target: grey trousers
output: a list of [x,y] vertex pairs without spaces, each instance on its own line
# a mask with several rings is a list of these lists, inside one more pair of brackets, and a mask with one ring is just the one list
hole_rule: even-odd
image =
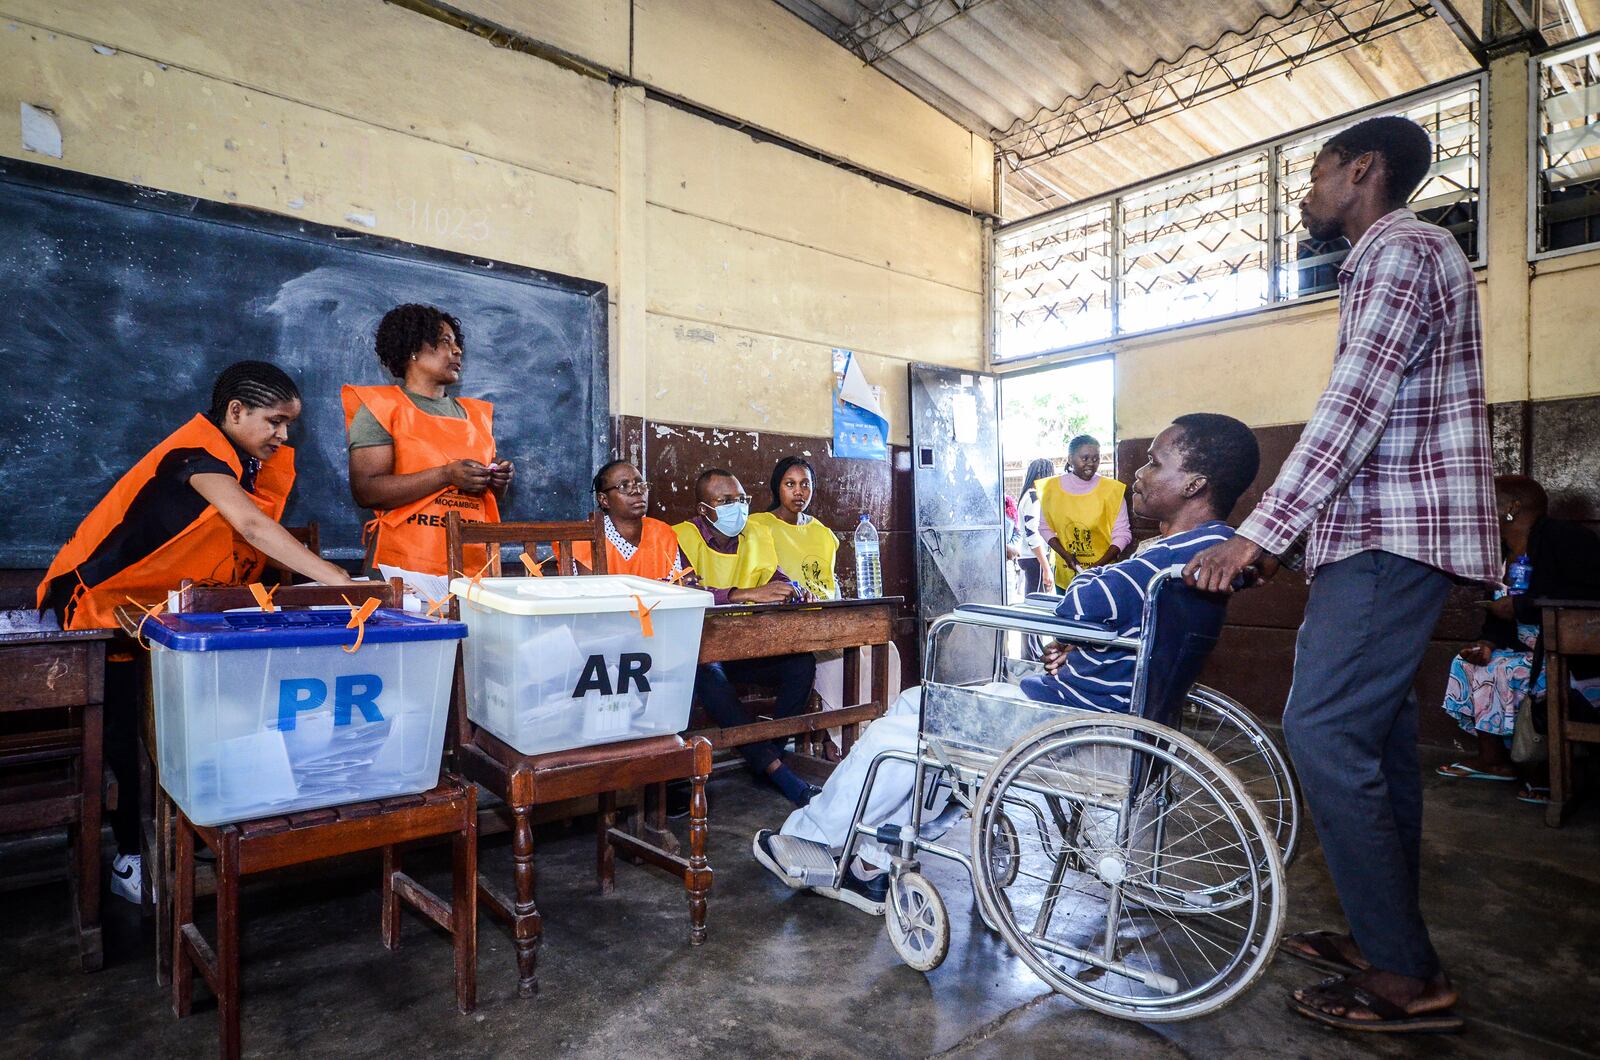
[[1378,969],[1426,980],[1441,967],[1418,906],[1422,795],[1417,743],[1418,705],[1411,685],[1450,588],[1449,578],[1434,567],[1386,552],[1368,550],[1316,570],[1305,615],[1298,634],[1292,687],[1284,718],[1284,734],[1350,929],[1365,958]]

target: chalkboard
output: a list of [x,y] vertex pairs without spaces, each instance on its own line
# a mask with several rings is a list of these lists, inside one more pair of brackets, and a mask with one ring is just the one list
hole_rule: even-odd
[[165,193],[14,160],[0,160],[0,394],[0,568],[43,568],[114,481],[161,439],[207,405],[215,376],[227,363],[246,358],[273,361],[297,379],[305,402],[302,416],[291,430],[299,478],[284,523],[320,522],[324,554],[343,559],[359,556],[363,513],[354,506],[348,485],[341,384],[393,383],[376,359],[371,341],[381,314],[400,302],[434,303],[461,318],[467,342],[461,395],[493,401],[499,454],[515,460],[518,471],[504,519],[580,518],[593,508],[589,480],[609,449],[607,304],[604,284],[463,256],[234,206]]

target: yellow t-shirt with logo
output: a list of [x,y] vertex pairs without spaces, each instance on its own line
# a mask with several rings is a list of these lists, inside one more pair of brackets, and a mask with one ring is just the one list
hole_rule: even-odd
[[839,595],[835,577],[835,564],[839,544],[837,536],[820,521],[809,517],[799,525],[791,525],[772,512],[758,512],[749,516],[749,525],[766,528],[774,542],[779,568],[818,599],[836,599]]
[[[1119,480],[1101,477],[1092,490],[1080,495],[1069,494],[1062,487],[1058,476],[1039,480],[1035,485],[1039,492],[1041,517],[1056,535],[1062,546],[1084,563],[1092,562],[1107,551],[1126,489]],[[1064,588],[1074,576],[1074,572],[1052,549],[1053,567],[1058,589]]]
[[704,587],[719,589],[754,588],[764,585],[772,579],[779,566],[772,536],[765,527],[757,525],[752,518],[738,538],[738,550],[733,554],[718,552],[706,541],[700,529],[691,520],[675,524],[672,528],[685,555]]

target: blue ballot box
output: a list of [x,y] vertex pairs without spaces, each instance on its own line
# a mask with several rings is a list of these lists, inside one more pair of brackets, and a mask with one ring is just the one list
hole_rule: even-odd
[[380,608],[366,620],[359,648],[349,609],[300,611],[163,614],[147,619],[142,633],[150,640],[160,784],[195,824],[210,826],[357,801],[426,791],[437,783],[457,643],[466,636],[466,626]]

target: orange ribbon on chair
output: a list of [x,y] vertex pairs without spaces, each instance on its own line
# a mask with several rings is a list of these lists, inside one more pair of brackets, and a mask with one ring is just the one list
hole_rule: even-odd
[[353,646],[342,646],[342,651],[353,654],[359,650],[364,640],[365,623],[379,606],[379,599],[375,597],[369,598],[358,608],[349,601],[347,597],[342,597],[347,605],[351,607],[352,614],[346,628],[353,628],[357,630],[357,638]]
[[152,605],[145,605],[140,603],[131,596],[126,596],[127,601],[141,610],[144,614],[134,632],[134,637],[137,643],[148,652],[152,650],[141,634],[145,623],[162,612],[166,606],[166,601],[159,601]]

